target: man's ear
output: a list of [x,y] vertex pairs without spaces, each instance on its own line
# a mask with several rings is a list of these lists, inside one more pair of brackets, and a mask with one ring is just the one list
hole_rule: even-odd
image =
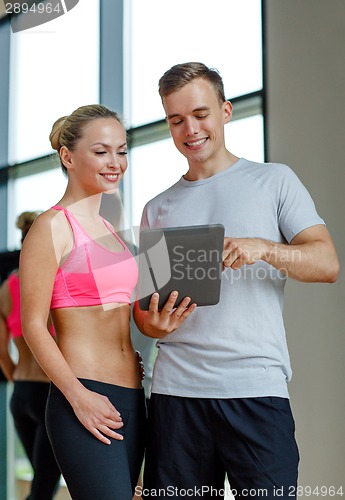
[[231,102],[227,100],[223,103],[224,121],[225,124],[231,121],[232,115],[233,107]]
[[62,145],[59,152],[60,158],[62,163],[66,169],[71,169],[72,167],[72,157],[71,153],[67,147],[63,146]]

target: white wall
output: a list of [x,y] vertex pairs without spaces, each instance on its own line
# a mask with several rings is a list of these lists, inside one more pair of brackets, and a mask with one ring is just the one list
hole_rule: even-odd
[[[342,269],[337,284],[303,284],[291,281],[287,285],[285,313],[288,341],[294,375],[290,387],[291,400],[296,422],[296,431],[301,457],[299,485],[304,486],[342,486],[345,495],[345,268],[345,212],[344,208],[345,188],[345,0],[266,0],[267,110],[268,160],[287,163],[294,169],[312,194],[320,215],[324,218],[336,244]],[[331,491],[325,498],[332,498]]]

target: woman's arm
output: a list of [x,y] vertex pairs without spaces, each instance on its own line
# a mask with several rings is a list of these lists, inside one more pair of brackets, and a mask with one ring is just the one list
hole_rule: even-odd
[[7,326],[6,321],[2,313],[0,313],[0,366],[5,376],[8,381],[13,381],[13,374],[16,366],[11,357],[9,353],[10,335]]
[[23,332],[24,337],[39,364],[52,382],[59,388],[71,405],[77,417],[86,428],[96,437],[105,444],[110,444],[110,440],[106,436],[121,440],[123,436],[113,431],[123,425],[118,412],[107,398],[85,388],[73,373],[47,328],[53,286],[58,267],[70,237],[69,231],[66,232],[66,221],[61,218],[46,211],[36,219],[24,241],[20,257],[21,309]]
[[12,306],[12,304],[7,280],[2,283],[0,290],[0,366],[7,380],[12,381],[13,379],[13,374],[16,366],[11,357],[9,352],[10,342],[10,333],[8,329],[6,319],[8,315],[9,311]]

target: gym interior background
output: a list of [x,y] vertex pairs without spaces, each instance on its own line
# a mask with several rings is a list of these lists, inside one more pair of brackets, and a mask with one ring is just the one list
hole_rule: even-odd
[[[177,180],[185,169],[185,161],[175,149],[169,136],[157,90],[158,78],[173,64],[197,59],[218,69],[223,76],[227,96],[234,104],[234,116],[226,131],[227,146],[234,153],[252,160],[281,162],[290,165],[308,188],[334,239],[342,267],[345,259],[344,200],[345,175],[344,171],[345,71],[343,51],[345,44],[345,4],[343,0],[229,0],[175,0],[169,3],[156,0],[79,0],[73,9],[53,21],[18,32],[13,31],[14,15],[6,15],[4,2],[0,2],[0,214],[0,271],[2,280],[17,265],[20,242],[14,219],[24,210],[47,209],[61,196],[66,182],[49,147],[48,136],[53,121],[83,104],[99,102],[119,111],[123,117],[128,131],[130,149],[128,170],[123,184],[122,195],[127,227],[138,226],[144,203]],[[344,368],[345,336],[344,306],[345,300],[344,269],[334,285],[287,282],[285,320],[294,376],[289,388],[296,421],[296,432],[301,454],[300,479],[301,493],[323,486],[327,487],[327,499],[342,486],[345,494],[345,435],[343,422],[345,413]],[[17,449],[7,403],[12,388],[2,380],[0,387],[0,500],[16,499]]]

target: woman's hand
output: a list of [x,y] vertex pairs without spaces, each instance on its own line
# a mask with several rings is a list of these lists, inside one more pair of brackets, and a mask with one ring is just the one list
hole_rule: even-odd
[[84,388],[85,389],[81,397],[75,402],[70,402],[77,417],[87,430],[89,430],[97,439],[106,444],[111,444],[110,438],[120,440],[124,439],[122,435],[114,431],[114,429],[120,429],[123,425],[122,419],[120,414],[112,404],[107,397]]

